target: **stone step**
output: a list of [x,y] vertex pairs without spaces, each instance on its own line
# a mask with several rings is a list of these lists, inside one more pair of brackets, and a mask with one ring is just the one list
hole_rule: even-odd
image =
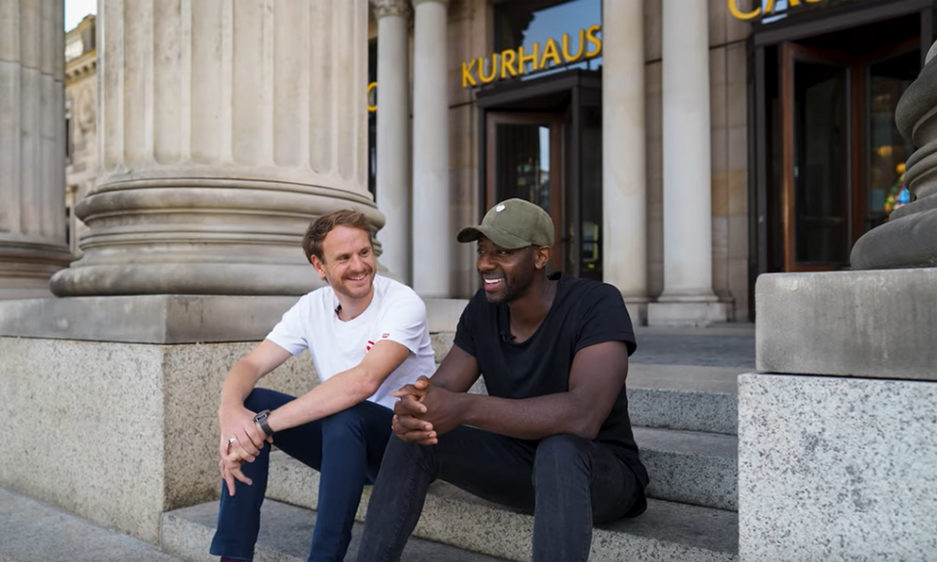
[[[315,511],[275,501],[268,498],[262,508],[261,527],[255,549],[255,562],[303,562],[307,559],[316,515]],[[167,512],[162,515],[160,539],[163,550],[189,561],[217,562],[217,557],[210,555],[208,549],[215,530],[218,508],[218,501],[215,501]],[[452,561],[457,562],[496,562],[501,559],[465,550],[449,545],[418,538],[410,538],[401,560],[420,562]],[[356,560],[363,527],[362,523],[356,523],[352,532],[352,538],[345,560],[350,561]]]
[[[639,562],[694,561],[717,562],[737,560],[737,515],[733,512],[655,500],[651,500],[646,513],[639,517],[595,528],[590,561],[630,560]],[[428,496],[420,523],[411,539],[401,559],[409,561],[455,561],[530,560],[532,516],[512,512],[470,496],[448,485],[434,485]],[[267,499],[264,505],[255,561],[293,562],[305,560],[315,518],[315,511]],[[164,550],[187,560],[198,561],[214,560],[205,553],[213,533],[218,506],[217,501],[163,513],[160,541]],[[346,560],[355,560],[362,525],[356,524]]]
[[730,435],[651,428],[634,427],[634,436],[651,479],[648,489],[648,496],[672,501],[731,510],[738,510],[738,474],[737,461],[738,441],[736,436]]
[[[737,437],[728,435],[635,427],[634,434],[651,479],[648,491],[649,496],[654,498],[728,510],[737,510]],[[317,506],[318,473],[280,451],[274,451],[271,456],[271,473],[267,496],[313,509]]]
[[[627,382],[629,402],[629,411],[633,425],[638,426],[729,434],[737,434],[737,376],[747,371],[741,367],[679,365],[644,363],[631,363]],[[453,335],[449,333],[438,333],[431,337],[437,362],[441,361],[451,346]],[[471,392],[484,393],[484,383],[480,377]]]
[[676,365],[631,363],[627,383],[629,402],[629,411],[633,425],[638,426],[729,434],[737,434],[737,377],[745,370],[735,367]]
[[181,562],[180,558],[161,551],[153,545],[109,529],[89,520],[65,511],[58,507],[0,487],[0,562],[43,562],[67,560],[73,562],[124,562],[128,561]]
[[[737,510],[737,440],[736,436],[635,427],[634,435],[651,478],[648,495],[654,498],[728,510]],[[271,472],[266,496],[312,509],[316,509],[319,479],[319,474],[281,451],[274,451],[271,456]],[[359,511],[359,517],[364,518],[363,506]]]

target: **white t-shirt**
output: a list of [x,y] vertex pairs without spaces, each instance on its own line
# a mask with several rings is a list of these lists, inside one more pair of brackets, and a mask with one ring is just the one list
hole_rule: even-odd
[[295,356],[308,348],[321,381],[360,364],[369,349],[378,341],[387,340],[396,342],[406,347],[411,352],[400,366],[391,372],[378,389],[368,400],[392,409],[396,399],[391,393],[421,375],[432,376],[435,369],[434,354],[431,346],[424,303],[412,289],[391,279],[376,275],[374,281],[374,293],[371,303],[360,315],[348,321],[341,321],[335,311],[339,302],[332,288],[327,286],[308,293],[286,312],[267,338]]

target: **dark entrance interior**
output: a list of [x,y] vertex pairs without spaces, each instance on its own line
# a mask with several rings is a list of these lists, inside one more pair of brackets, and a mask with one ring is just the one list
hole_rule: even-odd
[[903,184],[903,166],[912,148],[903,140],[894,125],[894,110],[901,95],[922,68],[923,44],[929,46],[933,36],[933,10],[929,2],[904,2],[857,3],[810,12],[806,18],[775,27],[764,25],[752,35],[754,70],[752,155],[754,159],[752,183],[752,279],[762,272],[835,270],[848,267],[851,247],[862,234],[886,220],[889,213],[909,199]]
[[553,216],[556,233],[553,267],[570,275],[598,279],[602,277],[601,236],[602,213],[601,140],[601,71],[575,69],[541,78],[501,85],[478,92],[477,103],[480,110],[480,176],[483,182],[481,208],[488,209],[498,201],[512,197],[527,199],[543,207]]

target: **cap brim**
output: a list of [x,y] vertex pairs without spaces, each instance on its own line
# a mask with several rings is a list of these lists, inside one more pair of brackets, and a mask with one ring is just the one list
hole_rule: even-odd
[[459,232],[457,236],[458,241],[464,243],[476,241],[483,236],[487,238],[496,245],[506,249],[513,249],[522,248],[531,245],[531,242],[516,236],[485,225],[476,225],[463,228]]

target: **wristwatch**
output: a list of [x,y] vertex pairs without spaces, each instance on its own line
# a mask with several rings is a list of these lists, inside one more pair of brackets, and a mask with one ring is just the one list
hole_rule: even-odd
[[269,425],[267,419],[271,410],[267,409],[257,413],[254,417],[253,421],[258,424],[265,434],[267,436],[271,436],[275,433]]

